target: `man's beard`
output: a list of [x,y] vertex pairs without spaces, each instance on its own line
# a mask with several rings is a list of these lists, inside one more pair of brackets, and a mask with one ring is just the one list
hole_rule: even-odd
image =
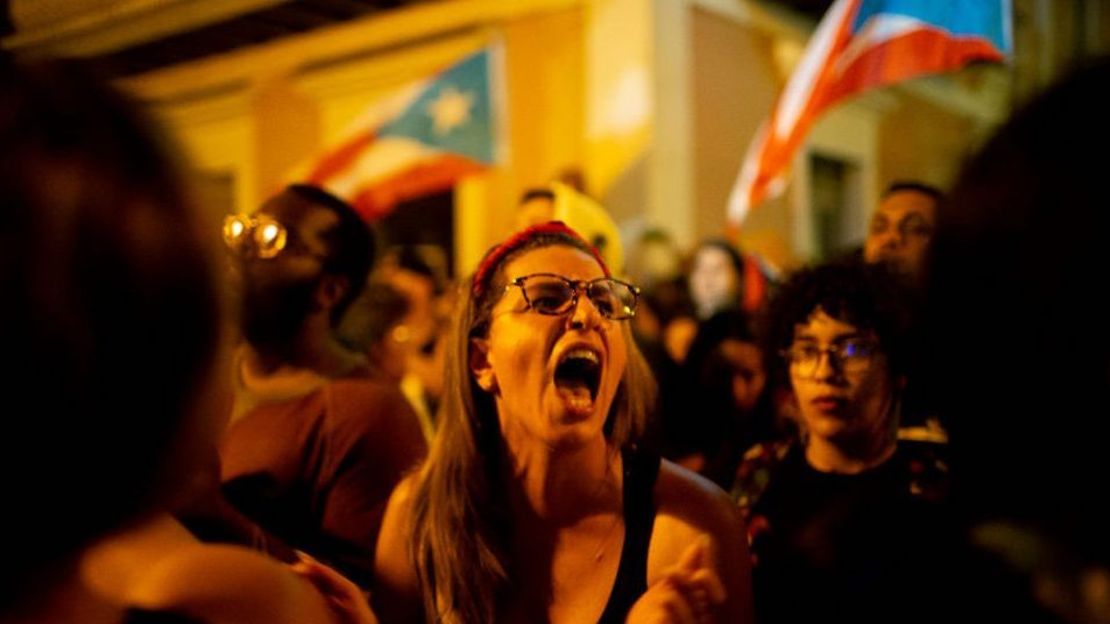
[[305,278],[258,284],[248,279],[244,285],[241,322],[243,335],[254,348],[283,348],[291,346],[309,313],[315,310],[314,293],[323,275],[317,275]]

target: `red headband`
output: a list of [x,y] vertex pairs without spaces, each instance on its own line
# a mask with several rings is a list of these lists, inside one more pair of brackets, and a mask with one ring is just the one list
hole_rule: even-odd
[[583,243],[601,267],[606,277],[611,277],[611,273],[598,251],[576,232],[561,221],[552,221],[545,223],[531,226],[514,234],[486,254],[475,273],[472,282],[472,293],[475,299],[481,298],[489,286],[488,281],[506,256],[518,249],[534,237],[545,234],[564,234]]

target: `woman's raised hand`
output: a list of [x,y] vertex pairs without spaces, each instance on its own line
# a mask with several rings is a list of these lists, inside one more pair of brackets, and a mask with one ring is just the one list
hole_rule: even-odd
[[667,570],[631,608],[625,624],[702,624],[714,621],[714,607],[724,602],[726,594],[723,584],[713,564],[712,545],[709,536],[703,536],[685,549],[679,562]]

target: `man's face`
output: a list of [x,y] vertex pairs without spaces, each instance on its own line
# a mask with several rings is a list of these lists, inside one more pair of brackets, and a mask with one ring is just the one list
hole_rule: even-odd
[[864,258],[868,263],[888,262],[900,270],[919,278],[924,266],[925,256],[931,242],[935,225],[936,203],[931,196],[915,190],[900,190],[889,194],[883,199],[872,220],[864,248]]
[[329,209],[316,207],[304,202],[269,202],[259,211],[280,223],[287,229],[287,242],[285,248],[271,258],[262,258],[252,255],[240,258],[239,267],[241,272],[243,296],[242,323],[244,335],[254,345],[277,345],[293,339],[307,315],[316,308],[315,293],[324,271],[323,266],[328,250],[323,235],[338,224],[339,217]]

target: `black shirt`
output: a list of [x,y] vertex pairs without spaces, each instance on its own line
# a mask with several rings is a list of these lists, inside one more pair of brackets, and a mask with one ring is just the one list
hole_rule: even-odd
[[933,458],[923,458],[913,444],[901,442],[893,457],[873,469],[852,475],[819,472],[808,464],[801,445],[794,446],[772,472],[766,488],[751,510],[754,597],[758,622],[793,622],[820,617],[824,621],[908,621],[925,614],[914,606],[925,601],[944,564],[937,559],[938,547],[949,535],[934,471]]

